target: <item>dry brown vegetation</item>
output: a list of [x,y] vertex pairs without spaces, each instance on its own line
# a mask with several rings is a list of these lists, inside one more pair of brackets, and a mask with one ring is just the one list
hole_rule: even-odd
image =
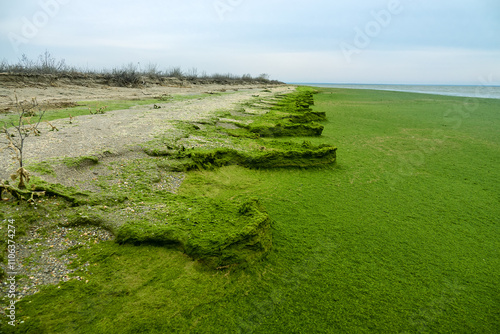
[[172,79],[183,81],[188,81],[194,84],[240,84],[245,83],[276,84],[281,82],[274,80],[270,80],[268,75],[263,73],[257,76],[252,76],[251,74],[237,75],[229,73],[215,73],[210,75],[205,72],[199,74],[197,69],[193,68],[187,71],[183,71],[180,67],[172,67],[168,69],[161,70],[157,64],[149,64],[142,66],[138,63],[133,63],[112,69],[95,70],[91,69],[83,69],[67,65],[64,59],[58,60],[51,55],[47,50],[45,53],[39,56],[37,60],[31,60],[24,53],[17,63],[11,64],[7,60],[0,61],[0,73],[6,73],[12,75],[36,78],[40,80],[39,76],[43,76],[50,81],[56,81],[59,79],[70,79],[77,80],[93,78],[98,83],[121,87],[138,87],[147,85],[153,83],[163,83],[172,81]]

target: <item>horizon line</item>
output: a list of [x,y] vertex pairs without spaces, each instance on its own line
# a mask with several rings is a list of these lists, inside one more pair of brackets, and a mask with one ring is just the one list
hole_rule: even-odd
[[298,84],[305,85],[310,84],[333,85],[380,85],[378,86],[384,85],[389,86],[393,85],[398,86],[469,86],[474,87],[478,86],[493,87],[500,87],[500,83],[496,84],[491,84],[487,85],[478,83],[473,84],[469,83],[465,84],[439,83],[438,84],[434,83],[346,83],[324,82],[293,82],[285,81],[286,84]]

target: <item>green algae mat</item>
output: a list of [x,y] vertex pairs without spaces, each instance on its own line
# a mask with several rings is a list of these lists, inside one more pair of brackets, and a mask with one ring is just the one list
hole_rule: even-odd
[[[178,122],[178,136],[170,139],[167,133],[144,145],[144,152],[152,158],[140,158],[123,164],[120,177],[126,187],[112,186],[113,182],[108,178],[95,178],[96,192],[85,192],[40,180],[32,181],[30,190],[16,189],[8,184],[0,184],[0,190],[35,205],[34,195],[54,196],[65,200],[78,209],[59,209],[68,219],[58,225],[68,226],[95,225],[111,230],[119,244],[130,243],[137,245],[151,244],[178,249],[199,262],[213,268],[244,265],[267,254],[272,247],[271,220],[256,198],[241,200],[222,199],[212,200],[194,195],[190,197],[173,195],[171,191],[158,190],[158,173],[168,171],[212,170],[223,166],[236,165],[254,169],[273,168],[308,168],[334,164],[336,156],[336,148],[327,144],[315,145],[305,140],[301,144],[291,141],[263,140],[258,133],[252,132],[253,126],[264,121],[266,125],[258,127],[274,133],[276,128],[285,129],[278,137],[296,137],[309,127],[322,130],[323,126],[315,124],[310,118],[314,89],[300,88],[294,92],[273,96],[270,101],[260,98],[245,104],[250,107],[260,104],[258,115],[239,110],[237,116],[227,112],[221,114],[226,122],[231,121],[241,126],[240,136],[228,136],[226,127],[218,125],[221,118],[217,116],[205,122],[202,128],[193,122]],[[99,164],[100,156],[83,156],[75,158],[63,158],[58,161],[76,172],[94,167]],[[57,177],[56,168],[46,161],[32,166],[33,169]],[[123,209],[135,214],[125,217],[116,213]],[[22,210],[20,220],[26,220],[28,213]],[[300,124],[301,128],[286,125],[286,122]],[[205,140],[209,145],[196,144],[201,139]],[[319,119],[325,120],[325,115],[321,114]],[[219,147],[211,147],[219,141]],[[320,130],[315,136],[322,135]],[[72,211],[78,211],[76,217]],[[239,123],[244,118],[246,123]],[[143,204],[138,208],[137,202]],[[54,159],[55,166],[58,159]]]
[[[2,319],[2,331],[18,333],[500,333],[500,131],[500,101],[393,92],[359,90],[321,89],[318,93],[290,101],[277,96],[275,100],[257,102],[208,125],[179,125],[188,133],[182,138],[160,138],[144,147],[150,157],[119,169],[132,186],[126,190],[100,179],[104,195],[86,194],[40,183],[40,187],[83,201],[90,199],[90,207],[70,202],[62,209],[70,224],[95,224],[110,228],[119,239],[73,250],[79,254],[74,266],[88,262],[90,270],[76,272],[86,280],[74,280],[48,287],[16,304],[19,323],[14,330]],[[157,169],[187,172],[177,195],[156,191],[157,201],[147,194]],[[208,238],[201,232],[219,219],[234,238]],[[123,214],[121,226],[106,225],[122,201],[137,213],[132,220]],[[301,137],[281,137],[283,127],[293,129],[294,119],[300,119],[305,128],[321,129],[321,137],[314,131],[300,132]],[[191,149],[189,137],[208,136],[218,145]],[[251,165],[271,151],[279,163],[276,167]],[[154,226],[166,220],[174,226],[189,220],[190,230]],[[244,246],[239,240],[238,220],[248,227]],[[231,119],[233,127],[221,127],[221,119]],[[36,215],[30,214],[25,224],[37,224]],[[56,204],[46,201],[48,212]],[[239,266],[241,256],[250,258]],[[169,203],[178,199],[178,209]],[[188,233],[198,234],[189,242]],[[235,245],[226,253],[224,245]],[[21,203],[23,210],[34,210]],[[143,203],[132,207],[130,201]],[[292,115],[300,111],[306,116]]]

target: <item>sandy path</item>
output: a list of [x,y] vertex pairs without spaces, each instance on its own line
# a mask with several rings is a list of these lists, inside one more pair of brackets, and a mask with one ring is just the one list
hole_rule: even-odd
[[[272,87],[270,92],[263,92],[261,88],[247,88],[227,94],[215,95],[205,98],[163,103],[160,109],[154,109],[152,105],[137,106],[127,110],[119,110],[107,112],[101,115],[88,115],[75,117],[72,125],[67,118],[50,122],[60,130],[58,131],[48,131],[50,127],[46,124],[39,125],[43,135],[37,137],[33,136],[28,137],[25,143],[24,160],[27,164],[62,157],[75,157],[87,155],[98,155],[110,150],[114,155],[129,154],[137,149],[137,145],[148,141],[159,135],[176,131],[172,124],[177,120],[200,121],[211,118],[217,111],[234,109],[242,102],[252,99],[252,95],[270,96],[278,92],[291,91],[290,86]],[[11,158],[12,154],[7,149],[0,153],[0,179],[6,179],[18,168]],[[7,141],[3,136],[0,140],[0,147],[6,146]],[[205,86],[202,90],[207,91]],[[196,92],[200,92],[200,88]]]
[[197,94],[205,92],[217,92],[253,88],[265,88],[264,85],[201,85],[167,86],[152,85],[147,87],[137,88],[114,87],[103,85],[89,85],[88,87],[79,85],[62,85],[58,87],[43,85],[36,86],[28,85],[19,87],[12,87],[0,81],[0,111],[5,110],[13,109],[16,95],[20,101],[26,100],[30,101],[34,96],[40,104],[48,103],[51,105],[59,105],[64,103],[80,101],[109,100],[122,100],[151,98],[165,94]]

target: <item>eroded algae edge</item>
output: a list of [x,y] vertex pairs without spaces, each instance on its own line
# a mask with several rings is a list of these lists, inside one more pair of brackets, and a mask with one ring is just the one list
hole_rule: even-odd
[[[164,137],[146,143],[142,148],[151,158],[137,159],[124,166],[120,178],[129,181],[129,186],[124,188],[111,184],[104,177],[99,180],[100,193],[85,191],[46,182],[35,177],[32,183],[35,191],[45,191],[47,195],[54,196],[67,201],[67,207],[61,206],[60,215],[66,218],[58,224],[64,226],[95,225],[110,230],[119,244],[150,244],[178,249],[197,261],[211,268],[248,264],[265,256],[272,247],[271,218],[257,198],[243,199],[213,199],[202,197],[177,195],[167,191],[153,188],[158,170],[175,172],[197,170],[210,170],[229,165],[236,165],[253,169],[282,168],[307,168],[334,165],[336,158],[336,147],[326,144],[314,145],[307,141],[299,142],[281,138],[292,137],[320,136],[324,126],[318,123],[326,120],[326,114],[312,111],[314,89],[300,86],[293,92],[264,100],[257,97],[234,112],[222,111],[212,120],[203,124],[180,122],[176,125],[183,135],[172,138]],[[131,202],[140,203],[141,210],[135,210],[133,215],[119,214],[129,208]],[[198,141],[200,137],[218,145],[193,146],[193,137]],[[74,164],[73,168],[89,168],[88,163],[81,166]],[[222,126],[232,123],[232,127]],[[96,157],[92,162],[99,163]]]

